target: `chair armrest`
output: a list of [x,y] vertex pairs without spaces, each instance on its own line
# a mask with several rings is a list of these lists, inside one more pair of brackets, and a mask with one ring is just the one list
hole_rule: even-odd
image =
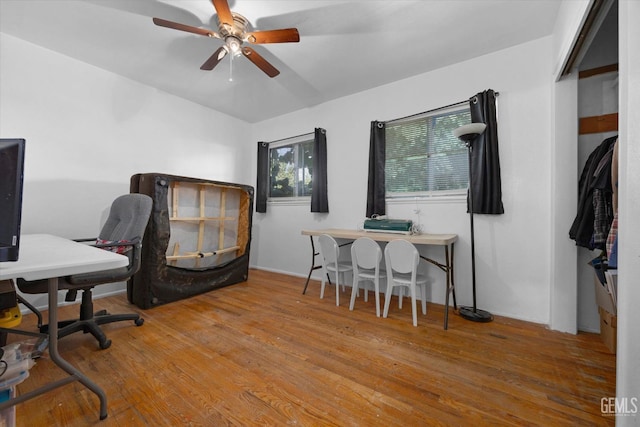
[[95,237],[91,238],[88,238],[72,239],[74,242],[79,242],[79,243],[92,241],[94,242],[98,239]]
[[[141,243],[141,238],[137,237],[131,240],[127,241],[120,241],[108,243],[101,243],[103,244],[95,243],[91,245],[98,248],[123,247],[131,247],[136,248],[134,247]],[[94,241],[96,240],[95,238]]]
[[[142,240],[139,238],[134,238],[132,241],[125,243],[98,245],[93,246],[100,247],[129,246],[133,249],[123,255],[129,257],[129,265],[118,269],[97,272],[70,276],[65,277],[66,282],[74,287],[82,288],[87,285],[95,285],[105,283],[110,283],[124,281],[128,279],[139,270],[141,262],[141,256]],[[70,287],[65,288],[70,289]]]

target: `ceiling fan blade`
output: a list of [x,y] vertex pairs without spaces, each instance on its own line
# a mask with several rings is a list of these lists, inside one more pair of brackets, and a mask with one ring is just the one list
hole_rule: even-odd
[[251,43],[255,43],[259,44],[270,43],[300,42],[299,31],[295,28],[284,29],[261,31],[249,32],[245,34],[245,40]]
[[221,38],[218,34],[212,31],[207,29],[190,26],[154,17],[153,21],[155,25],[187,32],[210,37]]
[[210,71],[226,56],[227,52],[226,47],[222,46],[214,52],[212,56],[207,59],[200,68],[202,70]]
[[226,24],[233,27],[234,20],[229,6],[227,0],[212,0],[213,5],[217,12],[220,24]]
[[271,78],[277,76],[280,72],[274,67],[270,63],[251,48],[249,47],[243,47],[242,52],[244,55],[246,57]]

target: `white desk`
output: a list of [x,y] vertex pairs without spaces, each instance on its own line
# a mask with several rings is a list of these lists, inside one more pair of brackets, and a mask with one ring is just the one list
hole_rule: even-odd
[[58,352],[58,322],[57,317],[58,295],[58,278],[70,275],[87,273],[124,267],[128,265],[128,257],[62,238],[43,234],[21,235],[18,261],[0,263],[0,280],[22,278],[29,281],[48,279],[48,323],[49,354],[52,361],[70,375],[64,378],[23,394],[0,404],[0,410],[25,401],[56,388],[74,381],[78,381],[97,395],[100,400],[100,419],[107,418],[107,404],[105,392],[87,377],[63,359]]
[[313,237],[323,234],[327,234],[335,238],[350,240],[355,240],[361,237],[368,237],[376,241],[383,242],[388,242],[397,239],[401,239],[406,240],[416,245],[432,245],[444,247],[445,253],[445,260],[444,264],[429,258],[421,256],[422,259],[436,266],[446,273],[446,291],[445,306],[444,329],[448,329],[449,294],[452,293],[454,309],[457,309],[454,284],[454,244],[457,240],[457,234],[431,234],[409,235],[393,233],[376,232],[372,232],[360,230],[338,229],[321,229],[319,230],[302,230],[302,235],[306,235],[310,236],[312,251],[312,263],[303,292],[305,294],[312,272],[322,266],[315,264],[315,259],[319,252],[316,252]]

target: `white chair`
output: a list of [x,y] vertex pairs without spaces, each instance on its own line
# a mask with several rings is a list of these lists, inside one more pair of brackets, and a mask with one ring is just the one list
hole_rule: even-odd
[[333,237],[324,233],[318,237],[320,254],[323,261],[322,266],[322,277],[320,298],[324,298],[325,282],[330,271],[335,274],[336,296],[336,305],[339,306],[339,298],[340,276],[342,273],[343,277],[343,292],[344,290],[344,274],[353,270],[351,264],[339,261],[340,247]]
[[405,240],[393,240],[386,245],[385,252],[385,261],[387,273],[387,285],[383,318],[387,317],[394,286],[399,288],[399,308],[402,308],[403,291],[405,287],[409,289],[412,302],[412,306],[413,326],[417,326],[416,297],[416,289],[417,285],[421,285],[422,312],[426,315],[426,291],[428,280],[426,276],[419,274],[417,270],[420,258],[419,253],[415,246],[411,243]]
[[[380,270],[380,262],[382,259],[382,251],[378,243],[367,237],[361,237],[354,241],[351,247],[351,253],[353,272],[353,281],[350,305],[349,309],[353,311],[356,297],[358,293],[359,284],[362,280],[368,283],[373,283],[374,287],[376,307],[376,316],[380,318],[380,279],[386,277],[385,272]],[[364,288],[364,302],[368,301],[368,289]]]

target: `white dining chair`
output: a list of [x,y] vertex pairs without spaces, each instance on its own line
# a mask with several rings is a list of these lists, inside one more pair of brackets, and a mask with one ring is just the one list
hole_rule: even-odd
[[411,243],[405,240],[393,240],[387,244],[384,252],[387,277],[387,285],[383,317],[387,318],[391,299],[394,288],[398,287],[399,308],[402,309],[402,303],[404,288],[408,288],[410,293],[412,305],[413,326],[417,326],[416,293],[417,285],[421,286],[422,313],[426,316],[426,291],[428,280],[425,275],[418,273],[418,266],[420,258],[419,253],[415,246]]
[[[359,286],[360,282],[371,283],[375,294],[376,316],[380,318],[380,280],[386,277],[384,270],[380,268],[380,263],[382,259],[382,251],[378,243],[367,237],[361,237],[354,241],[351,247],[351,253],[353,273],[353,281],[350,305],[351,312],[354,308],[356,297],[359,293]],[[368,290],[365,286],[364,290],[364,302],[368,301]]]
[[[340,306],[339,297],[339,291],[340,285],[341,282],[344,291],[344,285],[345,281],[344,276],[347,272],[352,272],[353,269],[351,264],[347,262],[340,262],[340,247],[334,238],[327,234],[318,235],[319,246],[319,250],[322,260],[322,278],[320,299],[324,298],[325,282],[330,272],[335,274],[336,298],[336,305]],[[343,280],[340,282],[340,278],[341,274]]]

